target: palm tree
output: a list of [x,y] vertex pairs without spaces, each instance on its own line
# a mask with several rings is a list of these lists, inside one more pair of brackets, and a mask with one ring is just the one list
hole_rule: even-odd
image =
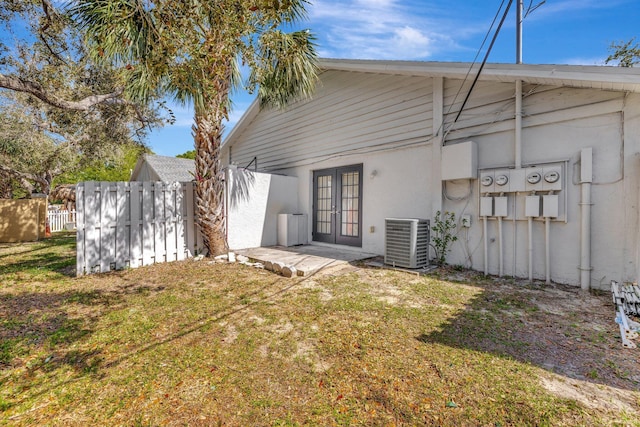
[[195,111],[193,134],[196,153],[197,209],[201,230],[210,255],[216,255],[226,251],[223,204],[223,174],[220,155],[224,119],[229,117],[231,91],[240,85],[239,65],[248,66],[251,72],[246,87],[251,91],[257,89],[261,105],[281,107],[294,100],[310,96],[314,89],[318,72],[313,37],[308,30],[285,33],[281,28],[293,25],[305,16],[306,0],[190,0],[173,1],[145,0],[79,0],[70,12],[87,32],[87,43],[93,56],[121,68],[125,93],[134,100],[147,100],[157,95],[170,94],[180,102],[193,104]]

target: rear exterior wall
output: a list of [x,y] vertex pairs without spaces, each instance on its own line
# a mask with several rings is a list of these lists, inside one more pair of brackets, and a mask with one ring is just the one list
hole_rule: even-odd
[[[314,170],[363,163],[363,251],[384,254],[384,218],[389,217],[431,218],[438,209],[471,216],[471,228],[457,228],[458,239],[453,245],[447,262],[480,270],[484,268],[483,229],[478,213],[480,185],[477,179],[440,182],[433,170],[439,170],[441,140],[447,145],[472,140],[478,144],[478,169],[515,166],[515,83],[479,82],[458,120],[453,123],[469,85],[460,80],[442,79],[442,91],[433,89],[440,84],[433,78],[332,71],[323,73],[321,87],[312,100],[295,104],[284,111],[262,111],[235,136],[230,146],[224,147],[228,162],[244,167],[256,156],[259,171],[298,177],[299,211],[312,217],[312,175]],[[580,150],[587,147],[593,148],[592,224],[592,287],[606,288],[610,280],[635,280],[638,263],[638,154],[640,150],[640,95],[609,91],[525,84],[523,90],[522,166],[563,161],[566,175],[561,197],[566,200],[566,217],[551,222],[551,280],[577,285],[579,281],[580,247]],[[527,223],[518,214],[503,221],[503,274],[526,277],[528,269],[528,244]],[[533,221],[533,271],[536,278],[544,278],[544,229],[542,221]],[[497,275],[499,254],[497,220],[490,220],[487,229],[489,273]],[[521,211],[525,193],[509,195],[509,213]],[[434,118],[434,105],[442,105],[442,116]],[[433,126],[443,120],[443,127]]]

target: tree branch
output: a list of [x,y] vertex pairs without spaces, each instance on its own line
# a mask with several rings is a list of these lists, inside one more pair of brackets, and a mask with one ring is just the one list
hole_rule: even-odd
[[0,174],[5,176],[12,177],[17,180],[24,189],[30,194],[32,193],[35,187],[31,182],[32,181],[42,183],[42,180],[34,174],[30,174],[17,171],[6,166],[0,163]]
[[119,88],[115,91],[111,93],[99,95],[92,95],[77,101],[71,101],[59,98],[46,92],[39,83],[10,76],[0,74],[0,88],[2,88],[29,94],[52,106],[62,109],[67,110],[88,111],[94,106],[105,102],[120,98],[123,92],[123,88]]

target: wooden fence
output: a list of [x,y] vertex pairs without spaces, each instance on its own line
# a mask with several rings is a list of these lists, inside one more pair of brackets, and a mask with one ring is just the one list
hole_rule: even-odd
[[193,256],[202,251],[202,239],[195,223],[195,185],[191,183],[131,182],[85,182],[77,185],[76,189],[77,233],[77,275],[116,270],[184,259]]
[[49,210],[47,216],[51,232],[56,232],[66,230],[70,230],[75,229],[76,215],[76,211],[74,210],[69,211],[65,210]]

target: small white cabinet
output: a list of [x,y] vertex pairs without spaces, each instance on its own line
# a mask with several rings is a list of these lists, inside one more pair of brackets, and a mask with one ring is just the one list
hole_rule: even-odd
[[278,244],[285,247],[299,245],[307,244],[307,214],[278,214]]

